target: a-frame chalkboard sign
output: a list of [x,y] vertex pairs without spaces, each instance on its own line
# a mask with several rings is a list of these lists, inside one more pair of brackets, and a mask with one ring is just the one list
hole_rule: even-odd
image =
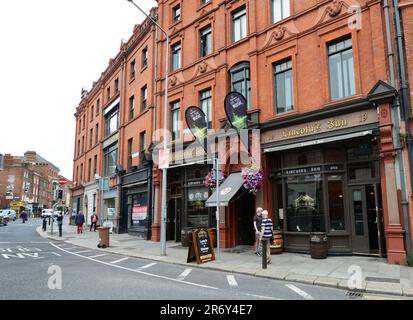
[[188,251],[187,263],[189,263],[196,260],[197,264],[200,264],[215,260],[215,256],[213,243],[210,230],[206,229],[193,229],[192,232],[192,239]]

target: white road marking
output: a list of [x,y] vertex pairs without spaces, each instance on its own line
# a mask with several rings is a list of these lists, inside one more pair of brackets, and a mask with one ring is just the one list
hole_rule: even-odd
[[227,280],[230,286],[233,287],[238,287],[238,284],[236,280],[234,275],[227,275],[226,278],[227,276]]
[[259,298],[273,300],[283,300],[279,298],[270,297],[261,295],[252,294],[244,293],[245,295]]
[[184,270],[177,278],[177,280],[183,281],[181,280],[183,280],[191,273],[192,269],[188,268]]
[[73,247],[65,248],[65,250],[69,250],[77,248],[79,248],[75,246],[71,246]]
[[301,296],[305,299],[308,300],[314,300],[314,298],[310,295],[303,291],[297,287],[291,284],[286,284],[286,288],[287,287]]
[[111,262],[109,263],[113,264],[117,264],[118,263],[126,260],[130,258],[129,257],[125,257]]
[[55,252],[50,252],[53,254],[57,256],[61,257],[61,255]]
[[142,270],[147,269],[157,264],[158,263],[152,263],[148,264],[137,269],[135,270]]
[[113,267],[145,275],[156,278],[163,279],[175,282],[177,282],[193,286],[210,289],[215,290],[220,290],[219,288],[210,286],[193,283],[185,281],[180,281],[176,279],[149,273],[139,270],[129,268],[117,265],[115,265],[95,259],[85,256],[79,255],[61,248],[55,245],[51,242],[49,242],[49,244],[58,249],[62,251],[70,254],[75,255],[81,258],[90,260],[95,262],[98,263]]
[[76,252],[77,254],[90,252],[92,250],[84,250]]
[[91,256],[88,258],[95,258],[105,256],[108,254],[99,254],[97,255]]

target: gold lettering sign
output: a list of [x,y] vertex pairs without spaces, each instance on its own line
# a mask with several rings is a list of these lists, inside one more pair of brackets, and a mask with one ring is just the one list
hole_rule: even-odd
[[271,142],[297,138],[306,136],[317,135],[315,134],[330,132],[342,129],[360,126],[373,123],[378,122],[378,117],[375,109],[371,109],[340,116],[334,117],[316,121],[310,122],[306,124],[293,126],[281,129],[277,129],[262,133],[261,138],[262,144],[272,143]]

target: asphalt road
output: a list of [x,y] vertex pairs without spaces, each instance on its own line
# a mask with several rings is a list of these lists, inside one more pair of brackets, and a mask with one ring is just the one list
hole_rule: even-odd
[[201,269],[162,263],[86,249],[61,242],[47,240],[40,237],[35,230],[41,221],[33,219],[24,224],[19,220],[0,227],[0,300],[6,299],[73,300],[81,299],[100,300],[110,299],[117,300],[129,299],[136,300],[146,299],[151,300],[330,300],[363,299],[363,297],[350,297],[345,290],[294,283]]

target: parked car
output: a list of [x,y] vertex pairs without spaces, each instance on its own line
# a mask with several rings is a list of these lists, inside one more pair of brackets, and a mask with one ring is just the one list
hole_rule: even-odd
[[16,210],[2,209],[4,210],[0,210],[0,216],[4,216],[3,217],[8,219],[8,221],[15,221],[17,219],[17,215],[15,211]]
[[47,218],[52,216],[53,213],[53,217],[56,217],[58,214],[58,212],[53,210],[54,209],[43,209],[42,211],[41,218],[43,218],[47,217]]

